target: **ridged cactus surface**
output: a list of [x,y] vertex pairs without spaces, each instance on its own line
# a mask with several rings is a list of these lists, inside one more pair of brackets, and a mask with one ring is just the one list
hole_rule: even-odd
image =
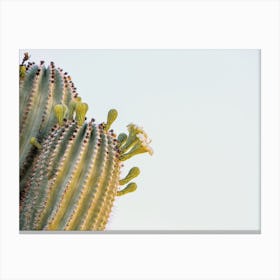
[[105,230],[115,198],[136,190],[136,183],[130,181],[140,174],[139,168],[133,167],[125,178],[120,178],[122,162],[137,154],[147,152],[152,154],[152,150],[149,145],[150,141],[143,129],[133,124],[128,124],[128,134],[122,133],[117,136],[110,128],[119,113],[113,108],[108,112],[107,121],[96,125],[94,119],[85,123],[85,116],[89,106],[79,98],[70,77],[59,68],[55,68],[53,63],[46,69],[42,61],[39,66],[33,63],[25,64],[29,57],[26,53],[20,68],[20,230]]
[[35,138],[40,142],[49,133],[50,129],[57,121],[53,112],[56,104],[64,104],[68,105],[74,97],[77,97],[76,89],[69,76],[60,68],[55,68],[53,61],[47,68],[42,60],[39,66],[33,63],[25,64],[29,57],[27,52],[20,67],[20,84],[19,88],[20,102],[19,118],[20,128],[20,178],[23,179],[30,167],[34,157],[37,152],[36,146],[30,145],[30,141]]

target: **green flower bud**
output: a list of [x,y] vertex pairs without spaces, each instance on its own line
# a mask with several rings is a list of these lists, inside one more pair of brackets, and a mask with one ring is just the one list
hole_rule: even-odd
[[136,183],[133,182],[129,184],[122,190],[117,192],[117,196],[121,196],[131,192],[134,192],[137,188],[137,187]]
[[130,181],[136,177],[140,174],[140,169],[138,167],[135,167],[131,168],[129,172],[125,178],[119,181],[120,186],[121,185],[124,185],[128,183]]

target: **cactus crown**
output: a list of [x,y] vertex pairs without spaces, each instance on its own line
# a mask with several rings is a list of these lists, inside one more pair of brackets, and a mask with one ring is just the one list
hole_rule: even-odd
[[20,230],[104,230],[108,220],[115,197],[135,191],[137,187],[136,183],[130,181],[140,174],[139,167],[133,167],[124,179],[119,179],[122,162],[137,154],[146,153],[153,154],[152,149],[149,145],[151,141],[144,130],[135,124],[128,124],[128,134],[122,133],[117,136],[111,128],[118,115],[116,108],[109,110],[106,123],[96,124],[93,118],[86,123],[86,114],[89,106],[78,95],[70,76],[60,68],[56,68],[52,61],[49,67],[44,67],[44,61],[37,65],[28,61],[30,57],[26,52],[19,68],[20,96]]

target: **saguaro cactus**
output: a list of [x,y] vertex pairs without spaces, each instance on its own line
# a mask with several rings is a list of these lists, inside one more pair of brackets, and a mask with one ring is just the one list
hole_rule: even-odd
[[[64,94],[59,97],[53,97],[49,90],[34,90],[34,86],[29,86],[29,91],[33,91],[34,99],[44,100],[36,95],[47,95],[48,100],[53,99],[52,106],[47,105],[50,101],[45,101],[43,107],[52,107],[46,112],[38,108],[31,116],[26,118],[26,123],[34,117],[41,119],[41,123],[33,122],[36,127],[32,127],[27,123],[24,127],[29,127],[28,134],[23,137],[26,149],[34,149],[38,152],[33,157],[29,168],[25,168],[20,181],[20,230],[104,230],[106,225],[116,196],[120,196],[136,190],[136,183],[130,181],[141,173],[138,167],[133,167],[125,178],[119,179],[122,162],[137,154],[147,152],[152,155],[152,150],[149,145],[150,141],[143,129],[133,124],[128,125],[128,135],[121,133],[118,137],[110,127],[117,117],[118,113],[115,109],[111,109],[108,114],[106,123],[96,124],[94,119],[86,123],[85,117],[88,107],[76,94],[74,86],[70,87],[67,95],[65,87],[70,78],[62,79],[66,82],[62,86]],[[36,84],[35,77],[30,73],[39,71],[32,68],[20,72],[21,79],[30,79]],[[22,86],[20,93],[28,89],[26,80]],[[24,93],[27,97],[22,100],[30,99],[30,94]],[[25,161],[28,153],[23,148]],[[28,110],[20,104],[23,111]],[[58,70],[57,75],[62,76]],[[24,118],[25,114],[20,114]],[[41,105],[39,100],[37,104]]]

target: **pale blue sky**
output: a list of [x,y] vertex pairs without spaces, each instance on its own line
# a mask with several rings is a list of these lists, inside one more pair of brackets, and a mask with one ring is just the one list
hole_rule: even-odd
[[[107,111],[115,107],[119,112],[119,118],[113,126],[118,133],[126,130],[126,125],[131,122],[143,126],[152,139],[152,146],[155,152],[152,157],[146,154],[137,156],[125,163],[124,174],[133,166],[139,166],[142,174],[134,180],[138,185],[137,192],[117,198],[109,224],[107,229],[141,230],[258,230],[260,226],[260,58],[260,50],[28,50],[31,54],[31,60],[37,62],[44,60],[48,63],[52,61],[71,75],[80,95],[89,105],[88,117],[93,117],[99,122],[106,120]],[[20,50],[20,57],[26,50]]]

